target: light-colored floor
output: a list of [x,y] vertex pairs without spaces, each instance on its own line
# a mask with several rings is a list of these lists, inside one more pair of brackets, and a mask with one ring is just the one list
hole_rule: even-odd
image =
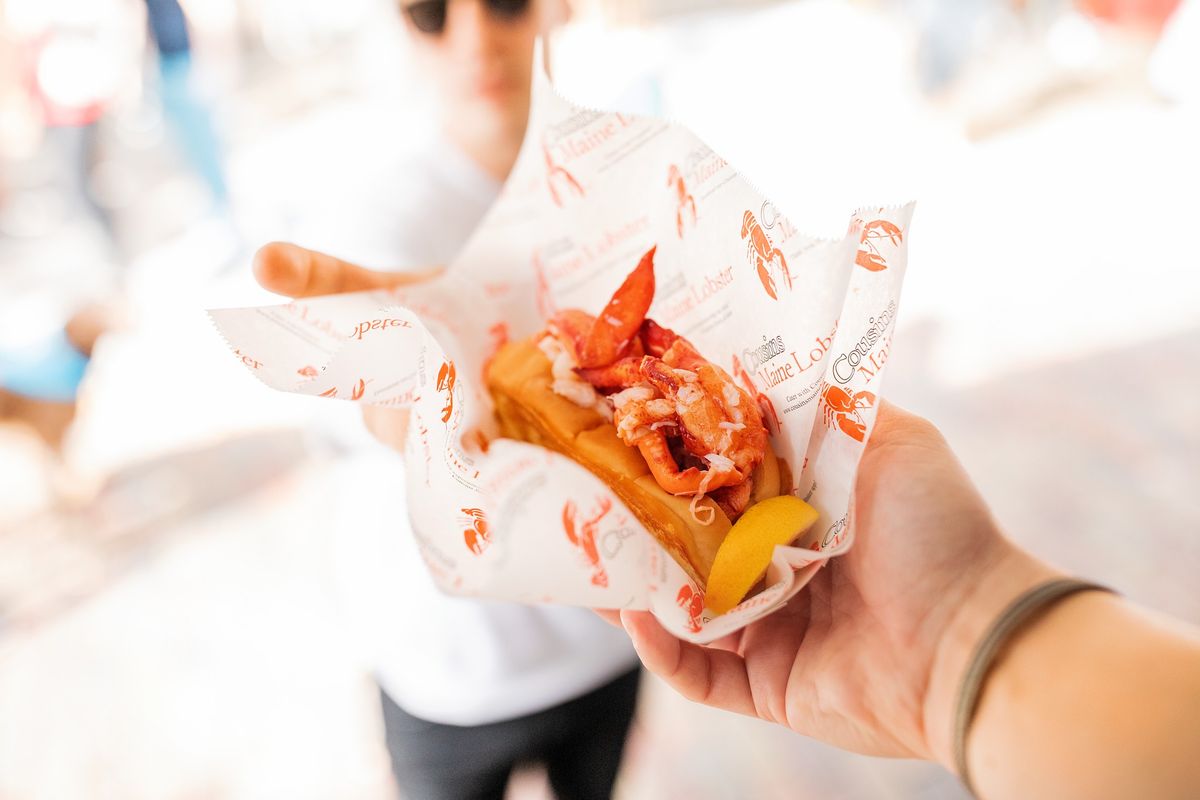
[[[100,351],[74,444],[75,465],[88,477],[110,476],[98,502],[70,512],[45,512],[42,457],[20,431],[0,427],[0,795],[20,800],[75,798],[392,798],[373,687],[339,615],[331,563],[335,530],[323,497],[338,462],[309,432],[324,406],[267,392],[228,360],[199,309],[206,305],[262,302],[242,272],[209,281],[202,240],[184,237],[148,252],[135,269],[136,325]],[[940,170],[932,153],[912,233],[912,258],[886,384],[886,396],[931,418],[941,427],[1011,535],[1034,552],[1186,620],[1200,624],[1200,538],[1200,315],[1200,257],[1187,237],[1200,213],[1194,120],[1139,93],[1097,93],[1037,115],[980,143],[954,142]],[[648,678],[617,795],[624,798],[962,798],[955,780],[935,766],[849,755],[760,723],[688,704]],[[287,162],[308,147],[305,130],[330,127],[328,116],[285,134],[273,161],[261,140],[234,156],[250,180],[284,179]],[[0,272],[0,288],[11,289],[40,267],[24,248],[20,267]],[[541,777],[522,773],[509,794],[529,800],[546,796]],[[713,115],[679,92],[674,111],[711,129]],[[738,163],[765,170],[748,149]]]

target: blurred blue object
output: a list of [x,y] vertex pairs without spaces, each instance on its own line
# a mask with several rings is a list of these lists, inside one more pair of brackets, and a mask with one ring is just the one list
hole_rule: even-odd
[[228,201],[228,189],[222,165],[220,148],[208,110],[194,96],[190,87],[191,55],[187,50],[173,53],[162,52],[159,59],[160,87],[163,110],[175,129],[181,147],[192,166],[207,184],[218,207],[224,207]]
[[34,345],[24,347],[17,351],[0,350],[0,386],[12,393],[39,400],[58,402],[72,402],[76,399],[89,359],[70,342],[65,331],[61,330]]
[[218,210],[228,205],[228,189],[221,160],[221,150],[208,109],[196,96],[191,87],[192,62],[191,43],[184,11],[176,0],[146,0],[148,22],[159,56],[160,93],[164,112],[174,127],[180,145],[188,161],[208,186]]
[[922,87],[927,91],[936,91],[953,81],[979,47],[981,36],[998,17],[1012,12],[1012,4],[1006,0],[903,0],[902,4],[916,23],[919,31],[918,74]]
[[184,11],[176,0],[146,0],[148,22],[159,52],[164,55],[190,51],[190,41]]

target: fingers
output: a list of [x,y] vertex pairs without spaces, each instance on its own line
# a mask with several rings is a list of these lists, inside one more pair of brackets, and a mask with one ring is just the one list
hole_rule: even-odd
[[406,408],[396,408],[366,405],[362,409],[362,415],[365,427],[380,442],[403,454],[408,425],[410,418],[410,410]]
[[622,624],[629,635],[640,658],[649,671],[657,675],[686,699],[734,712],[754,716],[755,709],[745,664],[742,658],[733,652],[708,648],[684,642],[669,634],[648,611],[622,611],[620,616]]
[[880,398],[876,419],[876,429],[892,427],[896,425],[903,424],[906,420],[916,417],[912,413],[885,398]]
[[709,643],[705,647],[718,650],[723,650],[735,653],[741,655],[741,647],[743,636],[743,630],[739,630]]
[[384,272],[369,270],[331,256],[287,243],[274,242],[261,247],[253,259],[253,271],[260,285],[273,292],[295,298],[388,288],[415,283],[434,277],[441,271],[440,266],[416,272]]
[[868,444],[869,448],[876,448],[885,444],[906,444],[935,443],[942,446],[945,440],[936,426],[925,418],[910,412],[886,400],[881,398],[874,427]]
[[615,627],[622,627],[619,609],[593,609],[594,612],[602,619]]

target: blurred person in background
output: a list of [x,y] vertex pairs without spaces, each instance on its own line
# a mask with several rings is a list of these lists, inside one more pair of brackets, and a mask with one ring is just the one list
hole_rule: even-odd
[[[96,225],[111,248],[115,243],[113,220],[108,208],[96,199],[92,186],[101,122],[127,82],[135,80],[142,41],[137,29],[143,20],[137,0],[105,0],[96,3],[60,0],[39,5],[28,0],[15,0],[0,7],[6,35],[11,28],[17,43],[3,60],[17,68],[4,78],[15,81],[37,113],[37,126],[63,186],[65,224],[80,218]],[[52,453],[59,468],[65,439],[78,409],[78,393],[97,340],[116,324],[120,302],[105,290],[82,291],[60,283],[52,287],[53,293],[67,297],[92,294],[92,298],[70,302],[57,329],[33,341],[10,345],[0,341],[0,418],[29,424]],[[191,48],[184,12],[176,0],[145,0],[145,22],[156,53],[164,114],[179,136],[181,150],[209,187],[217,210],[224,210],[228,198],[215,137],[207,113],[189,88]],[[84,266],[107,272],[120,259],[115,251]],[[82,286],[103,286],[109,281],[81,280]]]
[[[407,522],[401,460],[407,412],[374,408],[365,419],[378,442],[360,434],[335,496],[342,513],[338,540],[349,550],[348,604],[364,639],[380,689],[387,745],[395,775],[405,798],[501,798],[514,766],[528,762],[544,764],[554,793],[563,798],[610,797],[635,707],[639,677],[636,658],[626,637],[588,611],[576,608],[518,605],[445,596],[437,589],[421,560]],[[303,234],[305,245],[378,267],[449,264],[496,197],[517,156],[528,120],[535,36],[567,13],[557,0],[402,0],[399,6],[411,43],[418,77],[435,88],[436,130],[403,152],[371,153],[369,177],[350,184]],[[297,297],[396,285],[410,278],[400,273],[373,272],[293,245],[268,245],[256,257],[257,278],[270,290]]]
[[[175,0],[11,0],[2,9],[4,26],[14,40],[10,61],[36,115],[37,138],[63,196],[63,223],[83,221],[99,229],[109,250],[107,261],[118,265],[134,254],[121,251],[122,235],[131,222],[117,215],[103,185],[112,182],[95,173],[98,162],[114,159],[127,144],[122,140],[121,122],[105,125],[106,117],[127,115],[132,100],[148,86],[147,99],[161,105],[163,119],[184,165],[194,172],[209,192],[213,217],[226,218],[229,198],[220,145],[208,110],[195,86],[191,38],[184,10]],[[153,62],[143,58],[148,44],[153,50]],[[157,67],[156,76],[147,75],[144,66]]]
[[54,161],[59,168],[58,182],[63,186],[65,221],[83,218],[99,229],[110,248],[114,245],[112,220],[106,208],[96,200],[91,188],[91,172],[97,149],[99,123],[117,97],[123,83],[136,68],[137,37],[132,23],[131,6],[126,0],[98,0],[86,3],[69,0],[9,0],[4,9],[4,24],[15,40],[13,59],[22,84],[37,112],[36,122],[45,146],[56,156]]
[[[99,0],[93,2],[10,0],[0,5],[0,25],[4,40],[2,92],[6,122],[16,122],[20,132],[0,140],[0,144],[16,144],[14,153],[0,151],[0,156],[20,158],[43,148],[53,157],[46,160],[55,203],[32,206],[51,211],[52,230],[79,224],[87,231],[88,253],[75,268],[96,273],[82,276],[75,286],[53,286],[53,292],[68,299],[59,318],[50,320],[46,333],[17,341],[0,341],[0,422],[28,427],[47,450],[50,485],[60,500],[73,499],[84,486],[71,480],[63,458],[64,444],[78,409],[79,392],[98,339],[118,325],[119,304],[103,290],[78,289],[107,285],[116,256],[111,215],[92,193],[91,178],[101,122],[118,95],[124,81],[136,74],[137,38],[131,4],[125,0]],[[0,189],[6,215],[29,187],[17,183]],[[32,269],[25,264],[13,264],[14,273]]]

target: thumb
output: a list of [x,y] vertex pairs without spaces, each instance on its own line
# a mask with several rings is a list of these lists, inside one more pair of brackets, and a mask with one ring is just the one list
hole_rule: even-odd
[[877,449],[885,445],[906,444],[932,444],[945,447],[945,440],[939,430],[928,420],[881,398],[879,405],[874,427],[867,445],[868,450]]
[[326,254],[300,247],[291,243],[272,242],[259,249],[253,260],[253,272],[259,284],[269,291],[295,298],[389,288],[421,282],[437,276],[443,270],[440,266],[423,269],[419,271],[389,272],[369,270]]

